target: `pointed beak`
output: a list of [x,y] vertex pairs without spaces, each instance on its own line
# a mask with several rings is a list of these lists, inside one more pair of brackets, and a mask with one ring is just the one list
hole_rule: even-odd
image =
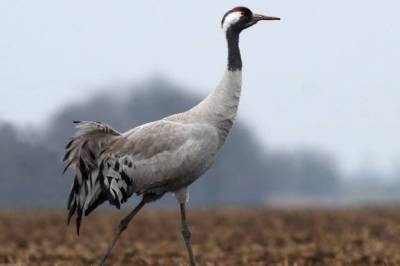
[[252,21],[256,23],[257,22],[263,20],[280,20],[280,18],[271,16],[266,16],[258,14],[254,14],[252,20]]

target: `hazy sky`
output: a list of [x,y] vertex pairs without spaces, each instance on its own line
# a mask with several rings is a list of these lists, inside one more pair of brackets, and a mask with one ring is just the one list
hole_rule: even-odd
[[400,164],[400,15],[400,2],[396,0],[376,1],[369,0],[303,1],[274,0],[268,1],[82,1],[0,1],[0,120],[9,120],[23,125],[29,123],[38,125],[46,121],[59,106],[66,103],[84,99],[97,90],[115,84],[129,84],[139,82],[155,75],[161,75],[198,93],[205,94],[212,89],[221,77],[226,61],[225,41],[219,25],[222,15],[231,7],[244,4],[257,12],[281,17],[282,21],[259,24],[242,34],[241,45],[244,64],[244,85],[240,117],[257,130],[258,137],[270,147],[287,148],[307,146],[322,148],[338,156],[345,169],[354,170],[365,164],[390,172],[396,162]]

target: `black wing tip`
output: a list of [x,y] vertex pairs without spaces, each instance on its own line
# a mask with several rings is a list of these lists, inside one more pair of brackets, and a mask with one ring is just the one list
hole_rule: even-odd
[[78,120],[74,120],[73,122],[74,124],[78,124],[82,122],[83,121]]
[[65,167],[63,170],[62,175],[66,174],[65,173],[71,165],[72,163],[72,161],[70,161]]
[[67,222],[67,226],[71,225],[70,224],[70,220],[71,222],[72,215],[68,215]]
[[71,139],[70,140],[65,147],[66,150],[68,150],[71,146],[75,139],[73,138]]
[[68,226],[70,223],[70,221],[75,212],[76,208],[76,202],[74,202],[71,206],[71,195],[70,195],[67,207],[68,211],[67,224]]
[[63,162],[67,161],[68,160],[71,153],[71,150],[68,150],[65,154],[63,158]]
[[69,167],[70,166],[66,166],[63,170],[61,176],[63,176]]
[[82,209],[79,209],[77,214],[76,223],[76,228],[77,234],[79,237],[81,224],[82,218]]

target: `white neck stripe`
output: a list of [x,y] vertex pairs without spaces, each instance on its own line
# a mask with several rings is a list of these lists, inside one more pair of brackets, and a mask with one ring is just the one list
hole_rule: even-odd
[[225,32],[234,24],[238,22],[242,16],[242,13],[239,11],[235,12],[233,12],[226,16],[223,23],[222,28]]

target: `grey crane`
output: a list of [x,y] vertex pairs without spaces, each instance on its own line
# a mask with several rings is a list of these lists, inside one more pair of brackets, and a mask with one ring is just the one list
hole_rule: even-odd
[[76,227],[78,236],[82,217],[88,215],[103,202],[107,201],[118,208],[134,194],[143,196],[140,203],[121,221],[113,238],[99,263],[103,265],[120,236],[133,218],[145,204],[159,199],[166,193],[170,192],[175,195],[180,206],[182,234],[192,266],[196,264],[191,245],[191,236],[186,219],[186,204],[188,200],[188,186],[207,171],[214,161],[234,123],[238,108],[242,84],[242,64],[239,47],[239,36],[242,30],[254,25],[260,20],[279,20],[279,18],[255,14],[247,7],[236,7],[226,13],[223,17],[221,25],[226,37],[228,49],[228,59],[227,68],[222,79],[213,92],[197,105],[187,111],[169,116],[157,121],[138,126],[124,133],[120,133],[103,123],[88,121],[75,121],[78,131],[67,145],[64,160],[66,164],[64,171],[71,167],[75,175],[68,201],[68,225],[72,216],[76,213]]

